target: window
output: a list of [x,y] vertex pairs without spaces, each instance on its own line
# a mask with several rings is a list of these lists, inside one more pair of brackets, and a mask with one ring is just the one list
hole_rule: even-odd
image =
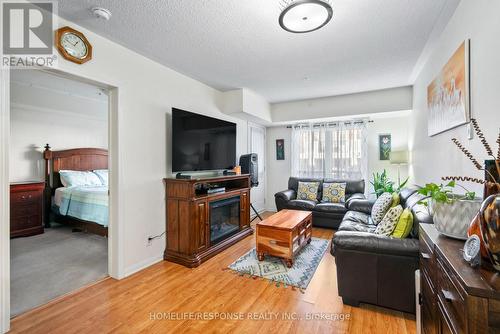
[[358,122],[342,123],[335,123],[295,126],[292,131],[292,175],[299,177],[331,178],[336,179],[366,179],[367,163],[366,126],[364,122]]

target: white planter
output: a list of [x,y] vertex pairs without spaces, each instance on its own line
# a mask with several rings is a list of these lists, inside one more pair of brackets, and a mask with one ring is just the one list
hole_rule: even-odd
[[432,206],[433,221],[436,228],[439,232],[449,237],[463,240],[467,240],[467,230],[473,219],[479,211],[483,201],[479,200],[458,200],[451,203],[439,203],[433,201]]

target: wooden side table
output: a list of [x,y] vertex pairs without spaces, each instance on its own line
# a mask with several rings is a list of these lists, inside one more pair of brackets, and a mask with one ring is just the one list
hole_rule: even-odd
[[44,233],[43,218],[43,193],[45,185],[44,182],[24,182],[20,183],[10,183],[10,237],[25,237]]
[[290,210],[283,210],[256,224],[256,250],[259,261],[263,260],[265,255],[269,255],[284,258],[288,268],[292,267],[294,258],[298,251],[302,249],[307,244],[311,242],[312,232],[312,213],[308,211]]

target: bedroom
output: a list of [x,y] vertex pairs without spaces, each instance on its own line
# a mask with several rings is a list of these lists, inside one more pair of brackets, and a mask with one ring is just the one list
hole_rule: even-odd
[[[70,79],[41,70],[25,70],[13,72],[10,85],[11,105],[10,179],[11,183],[12,215],[16,216],[11,225],[11,298],[12,315],[18,315],[68,293],[100,280],[108,275],[108,190],[107,186],[108,148],[108,91],[103,88]],[[46,201],[42,200],[44,193],[50,194]]]

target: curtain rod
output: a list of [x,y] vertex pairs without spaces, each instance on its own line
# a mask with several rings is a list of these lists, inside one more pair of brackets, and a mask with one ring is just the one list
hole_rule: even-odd
[[[349,124],[361,124],[366,122],[367,123],[374,123],[374,121],[372,120],[368,120],[364,121],[361,120],[357,121],[347,121],[341,122],[343,121],[336,122],[316,123],[312,123],[313,128],[319,126],[323,124],[332,125],[337,125],[338,123]],[[297,126],[310,125],[311,125],[311,123],[296,123],[298,124],[291,125],[287,125],[286,128],[292,128]]]

